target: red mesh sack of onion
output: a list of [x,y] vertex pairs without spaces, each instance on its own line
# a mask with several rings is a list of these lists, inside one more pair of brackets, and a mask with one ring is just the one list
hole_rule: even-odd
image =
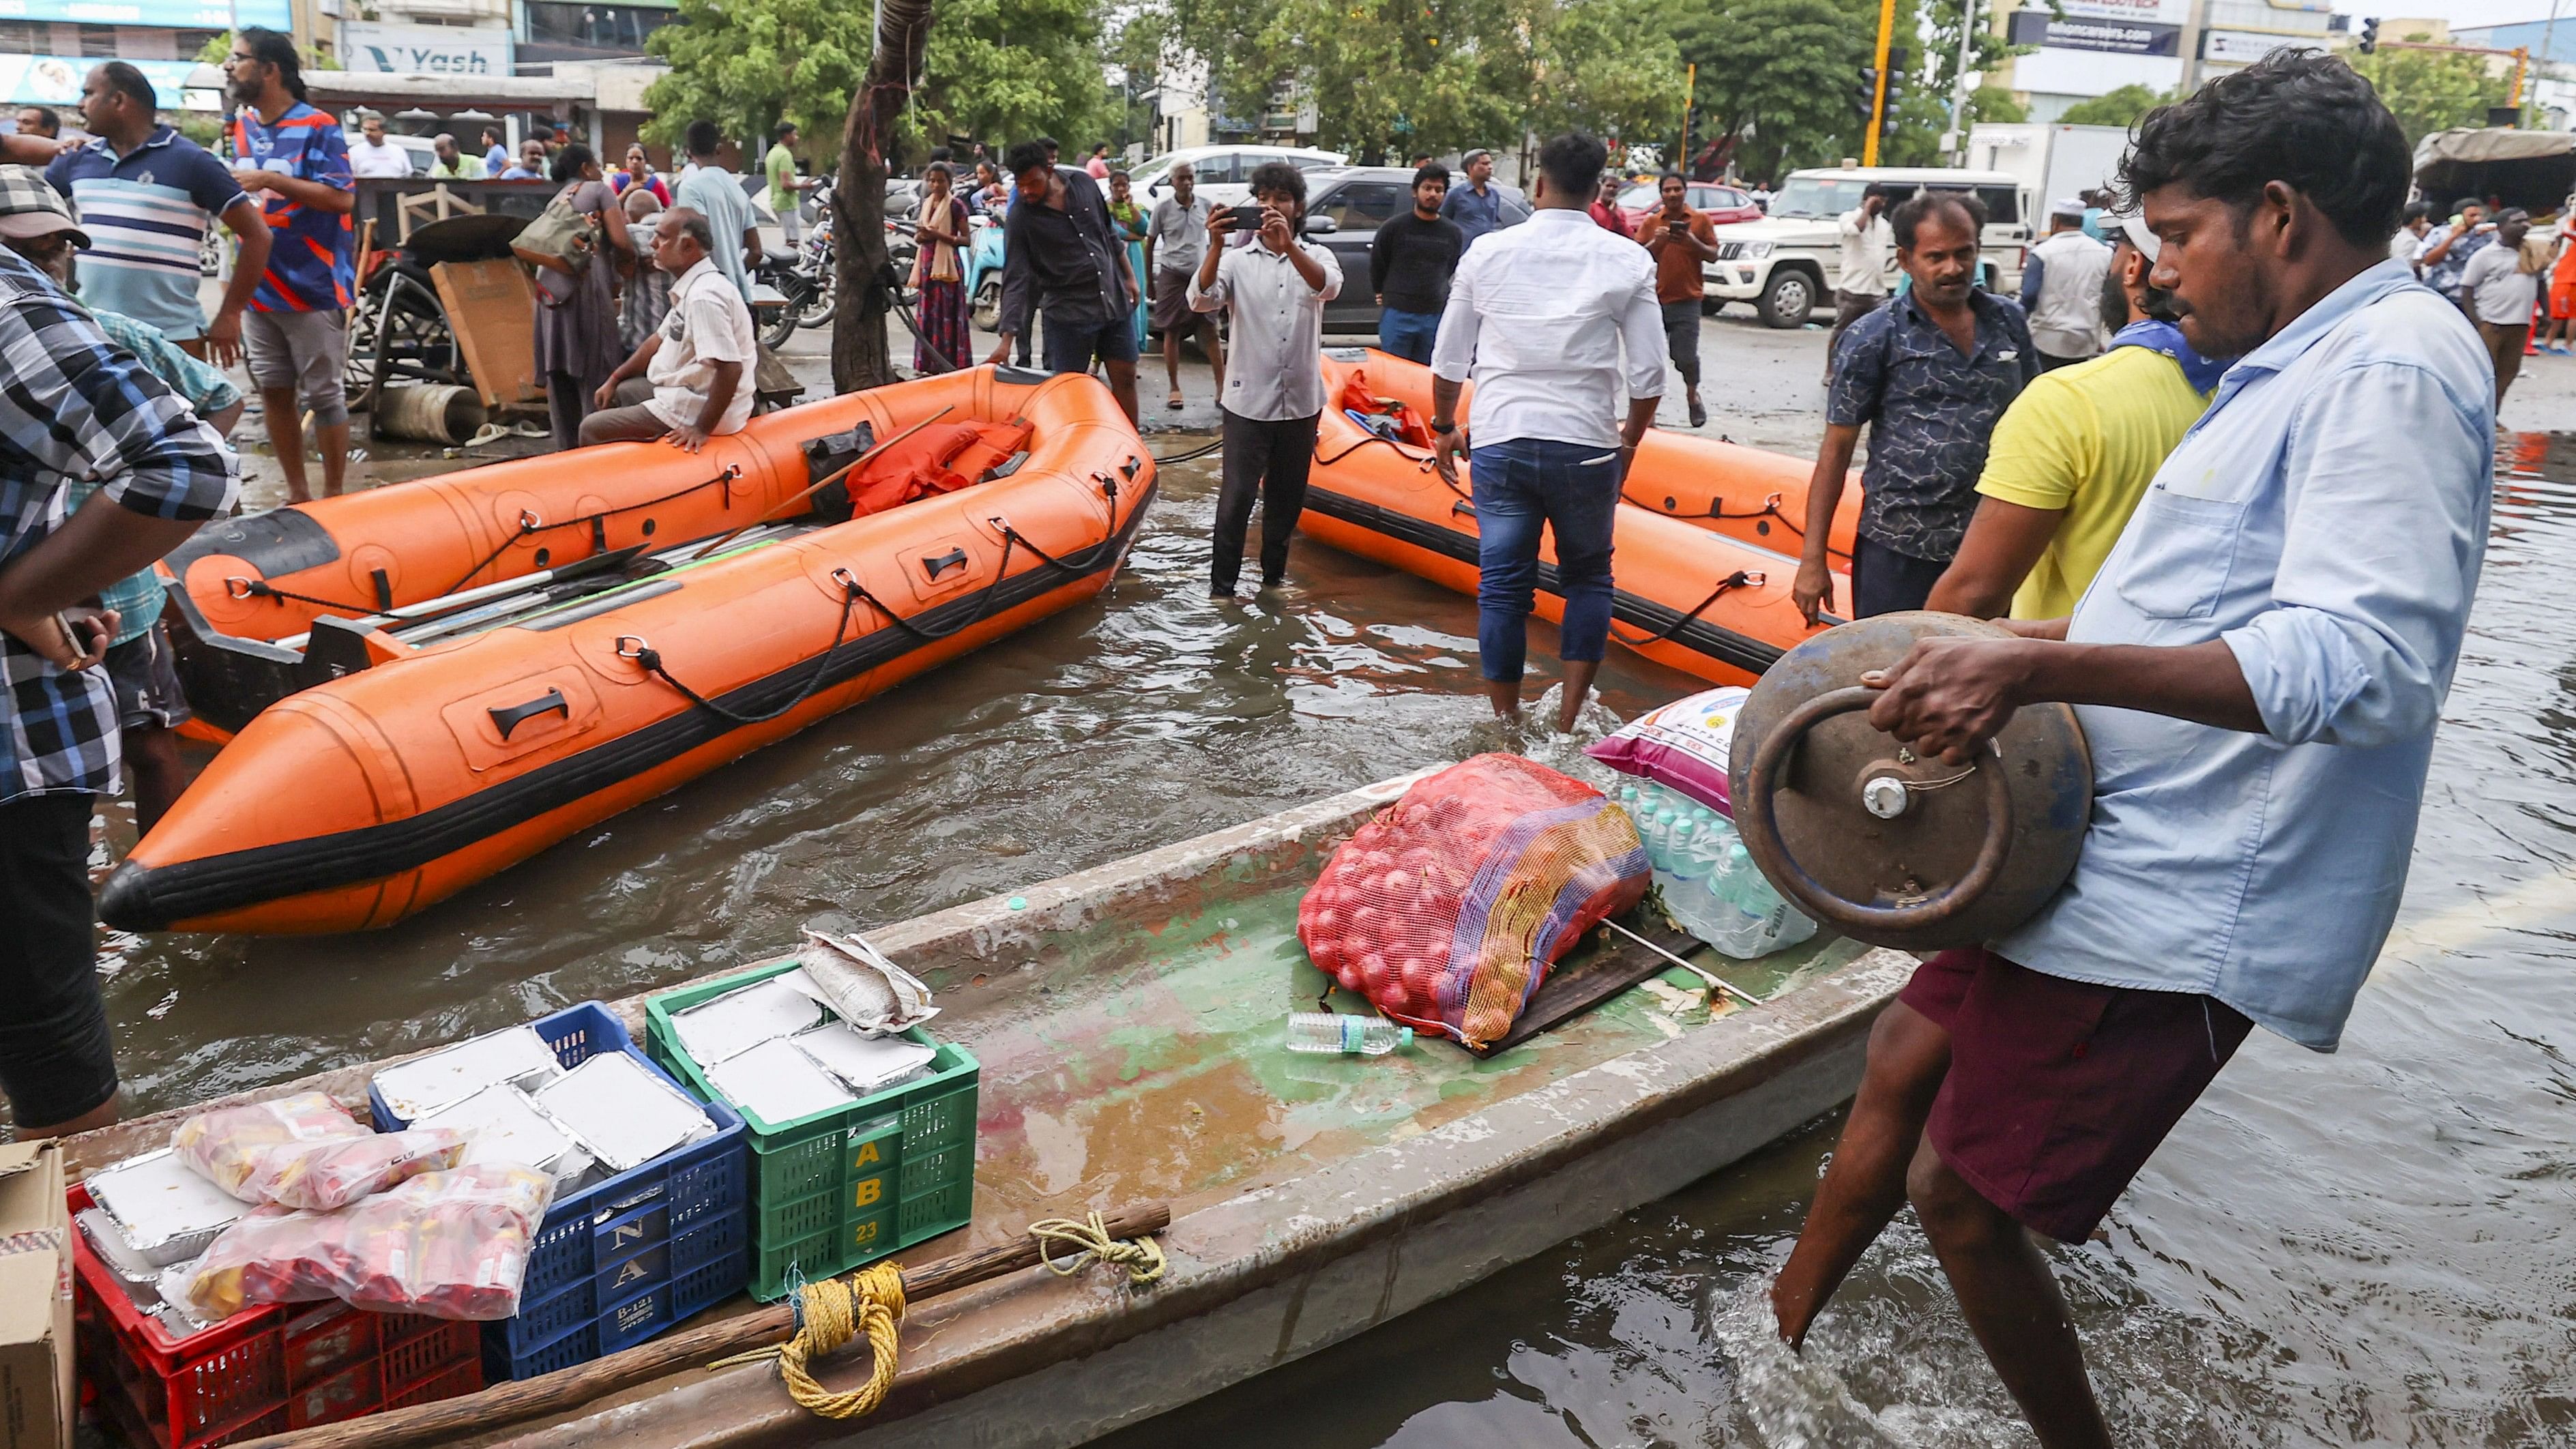
[[1635,905],[1649,885],[1649,869],[1629,816],[1590,786],[1520,756],[1487,753],[1417,782],[1338,848],[1300,906],[1298,934],[1314,963],[1396,1021],[1479,1048],[1505,1036],[1552,966],[1594,925]]

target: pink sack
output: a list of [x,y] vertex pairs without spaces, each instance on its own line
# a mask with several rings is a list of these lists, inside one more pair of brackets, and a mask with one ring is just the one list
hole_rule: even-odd
[[1586,754],[1610,768],[1672,789],[1730,818],[1728,763],[1735,723],[1750,692],[1743,687],[1725,686],[1691,695],[1651,711],[1587,748]]

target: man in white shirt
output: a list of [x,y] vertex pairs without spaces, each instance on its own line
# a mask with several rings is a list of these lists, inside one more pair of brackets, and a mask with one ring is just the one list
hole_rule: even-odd
[[1184,336],[1195,331],[1211,363],[1219,399],[1225,395],[1225,358],[1215,322],[1194,310],[1189,297],[1190,279],[1202,259],[1213,203],[1195,192],[1195,170],[1189,161],[1178,161],[1171,167],[1167,177],[1172,192],[1154,204],[1145,241],[1152,325],[1162,333],[1162,353],[1167,366],[1170,410],[1183,407],[1179,368]]
[[1197,314],[1229,313],[1236,364],[1231,378],[1220,385],[1224,475],[1214,525],[1211,598],[1233,598],[1256,493],[1263,510],[1262,589],[1276,589],[1284,580],[1290,538],[1302,509],[1325,393],[1320,364],[1323,309],[1343,285],[1339,263],[1329,250],[1302,240],[1306,187],[1302,173],[1290,163],[1272,161],[1255,168],[1249,183],[1259,214],[1258,232],[1248,246],[1227,246],[1226,239],[1237,227],[1234,207],[1205,221],[1206,245],[1186,293]]
[[596,411],[583,420],[579,442],[584,446],[613,441],[665,441],[690,453],[702,449],[709,437],[741,431],[755,402],[750,376],[758,351],[749,307],[709,257],[715,238],[705,214],[677,206],[659,214],[653,240],[654,264],[673,277],[669,314],[596,393]]
[[1886,212],[1900,197],[1897,189],[1874,182],[1865,187],[1860,206],[1844,213],[1837,220],[1840,250],[1836,290],[1836,316],[1828,338],[1826,382],[1830,382],[1830,360],[1842,334],[1851,324],[1886,302],[1889,291],[1885,275],[1893,238]]
[[403,178],[412,174],[408,152],[387,140],[385,119],[372,111],[363,117],[361,141],[348,147],[352,175],[358,178]]
[[[1479,649],[1490,702],[1499,718],[1517,716],[1542,525],[1553,531],[1563,609],[1559,650],[1566,674],[1555,727],[1572,730],[1606,649],[1613,597],[1611,558],[1614,515],[1627,465],[1652,420],[1665,384],[1664,339],[1652,261],[1642,246],[1594,225],[1587,208],[1608,157],[1600,139],[1572,131],[1541,148],[1533,217],[1523,226],[1488,234],[1465,252],[1453,279],[1434,350],[1434,465],[1443,481],[1457,485],[1457,456],[1472,433],[1473,497],[1480,532]],[[1472,373],[1477,389],[1465,430],[1455,419],[1462,386]],[[1625,381],[1625,418],[1615,421]]]
[[2025,261],[2020,297],[2043,371],[2086,360],[2102,352],[2100,309],[2103,283],[2112,259],[2110,249],[2084,232],[2085,205],[2070,197],[2052,204],[2048,237],[2031,249]]
[[2425,238],[2431,228],[2429,203],[2419,200],[2409,202],[2401,216],[2400,228],[2392,235],[2389,247],[2389,258],[2406,264],[2412,269],[2418,255],[2425,245]]
[[2495,242],[2472,255],[2461,274],[2461,289],[2492,360],[2498,407],[2518,375],[2539,295],[2539,270],[2526,268],[2522,245],[2531,225],[2527,211],[2510,207],[2496,216]]

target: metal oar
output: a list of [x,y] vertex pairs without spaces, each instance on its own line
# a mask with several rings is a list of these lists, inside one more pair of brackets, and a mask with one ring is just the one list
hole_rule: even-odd
[[1602,924],[1666,960],[1706,981],[1712,989],[1722,991],[1749,1006],[1763,1006],[1765,1001],[1736,987],[1709,971],[1688,961],[1612,920],[1604,920]]

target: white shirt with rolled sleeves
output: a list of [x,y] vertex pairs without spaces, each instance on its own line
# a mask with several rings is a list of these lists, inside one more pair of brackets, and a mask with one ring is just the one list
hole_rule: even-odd
[[662,339],[646,370],[655,394],[646,406],[664,423],[677,428],[696,424],[715,383],[715,362],[740,362],[743,370],[730,403],[712,432],[719,435],[737,432],[746,424],[754,403],[757,339],[750,312],[730,281],[711,259],[703,258],[673,283],[668,313],[658,329]]
[[1663,396],[1666,338],[1655,293],[1653,260],[1641,245],[1598,226],[1584,209],[1538,208],[1525,225],[1488,233],[1463,255],[1453,279],[1434,348],[1432,371],[1443,380],[1475,382],[1465,423],[1472,446],[1481,448],[1521,438],[1617,448],[1625,400]]
[[2484,347],[2457,308],[2392,260],[2376,264],[2323,299],[2225,373],[2209,410],[2171,454],[2069,623],[2071,641],[2174,646],[2223,639],[2239,664],[2266,729],[2255,735],[2127,709],[2078,706],[2096,776],[2091,822],[2072,880],[2035,919],[1993,944],[2004,956],[2042,973],[2114,986],[2210,994],[2295,1043],[2331,1051],[2392,924],[2405,880],[2437,721],[2454,672],[2481,568],[2493,479],[2493,384]]
[[1320,363],[1323,308],[1340,293],[1343,274],[1330,250],[1299,239],[1292,244],[1323,270],[1324,286],[1319,290],[1307,282],[1285,253],[1273,252],[1259,242],[1226,248],[1219,259],[1216,277],[1203,289],[1194,271],[1188,289],[1189,304],[1197,312],[1229,311],[1232,332],[1226,350],[1225,410],[1250,420],[1271,421],[1314,417],[1322,410],[1325,392]]

